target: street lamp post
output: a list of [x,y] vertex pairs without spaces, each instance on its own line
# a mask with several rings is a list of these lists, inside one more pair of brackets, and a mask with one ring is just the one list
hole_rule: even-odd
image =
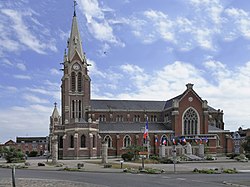
[[173,151],[172,149],[173,154],[173,158],[174,168],[174,173],[176,173],[176,145],[173,145]]

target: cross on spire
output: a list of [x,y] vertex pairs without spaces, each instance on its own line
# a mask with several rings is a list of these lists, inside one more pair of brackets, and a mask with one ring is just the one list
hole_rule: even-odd
[[55,109],[57,106],[57,102],[54,103]]
[[74,8],[74,16],[76,16],[76,8],[77,4],[76,0],[74,0],[74,6],[73,4]]

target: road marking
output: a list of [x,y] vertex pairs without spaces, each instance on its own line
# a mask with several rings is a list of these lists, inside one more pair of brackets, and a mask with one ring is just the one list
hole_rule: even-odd
[[164,176],[161,178],[166,179],[170,179],[170,177]]
[[178,180],[186,180],[186,178],[175,178]]

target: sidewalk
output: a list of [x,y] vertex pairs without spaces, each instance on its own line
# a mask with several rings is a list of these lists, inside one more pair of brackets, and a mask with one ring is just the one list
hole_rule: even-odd
[[[59,160],[57,166],[49,164],[51,162],[50,158],[48,164],[46,159],[34,159],[30,158],[26,161],[31,165],[27,166],[28,169],[51,170],[62,170],[65,168],[73,169],[77,170],[78,163],[81,163],[85,165],[79,170],[86,172],[112,172],[119,173],[123,172],[123,168],[129,167],[134,168],[138,168],[143,165],[140,163],[124,162],[122,170],[120,167],[120,159],[118,158],[112,159],[108,159],[109,164],[117,166],[114,168],[104,168],[104,164],[101,164],[101,159],[97,159],[75,160]],[[233,160],[229,160],[224,158],[219,159],[214,161],[196,162],[182,162],[175,165],[177,173],[180,172],[193,172],[194,168],[201,169],[213,169],[217,168],[220,169],[222,168],[227,169],[231,169],[235,168],[238,172],[250,172],[250,162],[238,162]],[[166,171],[168,173],[174,172],[174,164],[149,164],[145,163],[145,168],[153,168]],[[7,165],[5,161],[6,160],[0,159],[0,165]],[[44,163],[46,166],[38,166],[38,163]],[[15,165],[20,165],[24,166],[24,163]],[[14,164],[7,164],[12,165]]]
[[[59,160],[58,163],[61,166],[59,167],[48,164],[46,159],[32,159],[30,158],[26,161],[30,164],[27,169],[36,170],[51,170],[49,171],[58,170],[62,170],[65,168],[71,168],[77,170],[77,163],[83,163],[84,167],[80,170],[83,172],[98,172],[105,173],[103,172],[116,173],[121,173],[124,171],[120,167],[116,168],[104,168],[104,165],[102,164],[100,159],[74,160]],[[250,162],[243,162],[245,163],[224,159],[219,159],[221,160],[206,162],[194,162],[192,163],[188,162],[184,162],[176,164],[176,173],[192,173],[194,168],[201,169],[211,169],[218,168],[231,169],[236,168],[237,171],[242,172],[250,172]],[[31,186],[34,187],[68,187],[66,186],[79,187],[83,186],[90,187],[105,187],[105,186],[86,183],[67,181],[54,180],[36,179],[18,178],[16,182],[20,185],[18,186],[27,187]],[[162,170],[163,168],[166,173],[174,173],[174,164],[149,164],[145,163],[145,168],[154,168]],[[243,187],[249,185],[248,181],[239,181],[233,184],[224,180],[224,184],[229,185],[239,186]],[[141,167],[141,163],[123,162],[123,168],[128,167],[138,168]],[[0,179],[0,187],[11,187],[11,179]],[[109,158],[108,162],[113,165],[120,166],[120,158],[110,159]],[[0,159],[0,165],[5,166],[14,164],[6,164],[5,160]],[[38,166],[38,163],[45,163],[45,166]],[[24,165],[24,163],[20,164],[15,165]],[[51,160],[48,161],[51,163]]]

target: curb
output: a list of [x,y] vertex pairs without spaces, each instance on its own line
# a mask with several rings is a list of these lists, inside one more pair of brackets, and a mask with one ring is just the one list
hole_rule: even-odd
[[249,186],[238,184],[232,183],[225,181],[223,181],[223,184],[232,186],[241,187],[247,187]]

